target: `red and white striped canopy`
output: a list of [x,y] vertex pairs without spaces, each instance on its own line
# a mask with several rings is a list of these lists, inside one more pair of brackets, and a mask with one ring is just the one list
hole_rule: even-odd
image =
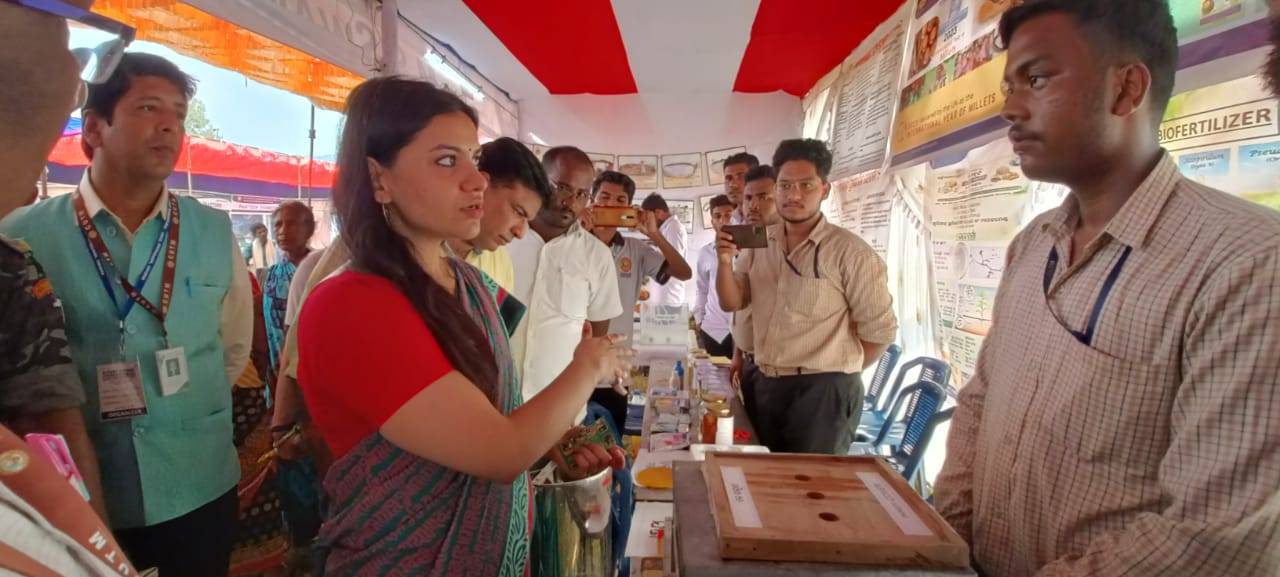
[[874,27],[894,12],[904,0],[433,0],[400,2],[399,12],[420,27],[447,43],[515,98],[550,94],[713,93],[763,93],[783,91],[800,97],[822,76],[842,61]]

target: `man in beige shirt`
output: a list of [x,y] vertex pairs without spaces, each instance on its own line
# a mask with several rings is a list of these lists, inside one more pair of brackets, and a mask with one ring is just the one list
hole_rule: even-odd
[[775,452],[846,454],[856,429],[864,393],[859,372],[874,362],[896,337],[897,325],[888,288],[885,264],[868,244],[851,232],[826,222],[819,207],[830,194],[831,153],[823,142],[812,139],[783,140],[772,159],[777,171],[778,208],[784,223],[768,228],[768,247],[749,251],[734,265],[739,249],[727,231],[717,236],[719,261],[716,285],[723,309],[736,311],[751,305],[755,357],[762,375],[754,391],[755,428],[762,442]]
[[974,377],[962,388],[935,497],[938,510],[971,546],[974,562],[988,577],[1061,576],[1272,576],[1280,574],[1280,395],[1280,213],[1186,180],[1158,143],[1156,129],[1172,93],[1178,52],[1175,29],[1166,0],[1030,0],[1004,14],[1000,30],[1007,51],[1005,118],[1013,125],[1009,134],[1027,177],[1069,185],[1073,192],[1062,205],[1031,222],[1008,248],[1008,263],[994,306],[994,323],[980,354]]
[[[753,424],[756,420],[754,398],[756,385],[760,378],[759,369],[755,362],[751,307],[747,306],[733,313],[732,334],[735,350],[731,366],[731,378],[740,388],[744,407]],[[759,165],[746,172],[743,196],[743,206],[734,212],[745,215],[745,224],[760,224],[771,226],[781,224],[781,217],[777,211],[776,196],[776,175],[771,165]]]

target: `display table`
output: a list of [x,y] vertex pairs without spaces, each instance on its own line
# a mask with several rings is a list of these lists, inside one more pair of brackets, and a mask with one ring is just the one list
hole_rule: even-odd
[[977,575],[971,571],[902,570],[874,567],[860,567],[834,564],[761,562],[749,561],[726,561],[721,559],[715,526],[708,500],[707,488],[701,472],[701,462],[678,462],[674,468],[674,498],[676,560],[680,577],[960,577]]
[[[735,443],[741,445],[748,445],[755,444],[757,440],[753,426],[747,417],[745,408],[736,396],[731,398],[730,403],[735,416],[734,423],[734,429],[745,431],[748,436],[748,441]],[[673,501],[673,490],[655,490],[636,485],[635,490],[635,500],[640,501],[650,501],[669,502]],[[649,424],[656,414],[650,405],[646,410],[642,441],[642,446],[647,447],[649,442]]]

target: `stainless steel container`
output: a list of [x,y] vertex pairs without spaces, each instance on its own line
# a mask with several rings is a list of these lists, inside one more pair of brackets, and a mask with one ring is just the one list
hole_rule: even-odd
[[577,481],[560,482],[556,480],[534,483],[534,521],[531,557],[532,577],[599,577],[613,575],[612,540],[610,531],[612,471],[607,468],[596,475]]

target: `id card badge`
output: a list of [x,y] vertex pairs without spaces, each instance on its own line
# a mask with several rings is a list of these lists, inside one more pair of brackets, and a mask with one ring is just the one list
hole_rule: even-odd
[[156,353],[157,368],[163,396],[168,396],[180,392],[188,382],[188,369],[183,346],[161,350]]
[[102,421],[116,421],[148,414],[138,362],[119,362],[97,366],[97,375],[99,403]]

